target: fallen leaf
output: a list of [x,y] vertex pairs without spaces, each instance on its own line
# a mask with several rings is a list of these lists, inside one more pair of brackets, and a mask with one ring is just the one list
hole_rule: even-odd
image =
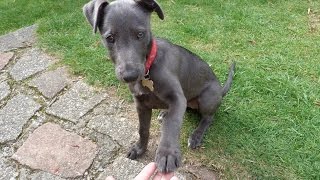
[[254,40],[249,40],[249,43],[253,44],[251,45],[256,45],[256,41]]

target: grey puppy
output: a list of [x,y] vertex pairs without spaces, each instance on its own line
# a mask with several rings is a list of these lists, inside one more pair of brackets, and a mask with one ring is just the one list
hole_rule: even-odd
[[183,117],[187,107],[197,109],[201,115],[201,120],[199,125],[189,138],[188,143],[190,148],[197,148],[200,144],[206,130],[213,121],[213,115],[221,103],[222,99],[226,94],[230,88],[234,73],[235,65],[233,62],[227,80],[223,88],[207,63],[191,52],[182,47],[173,44],[163,39],[153,37],[151,32],[150,21],[150,16],[153,11],[156,12],[160,19],[164,19],[164,15],[158,3],[154,0],[119,0],[109,3],[104,0],[93,0],[86,4],[83,9],[85,15],[95,32],[99,30],[104,45],[108,50],[111,59],[115,66],[116,75],[119,80],[127,83],[135,101],[139,119],[139,140],[129,151],[127,156],[131,159],[135,159],[144,153],[147,149],[152,109],[166,109],[162,114],[163,118],[161,130],[161,139],[156,154],[155,160],[159,171],[164,172],[171,172],[176,170],[180,166],[181,160],[181,154],[179,144],[179,136]]

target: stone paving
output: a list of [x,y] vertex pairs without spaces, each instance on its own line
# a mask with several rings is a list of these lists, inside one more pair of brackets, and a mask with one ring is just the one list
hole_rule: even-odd
[[[112,175],[117,179],[131,179],[149,162],[153,159],[156,147],[156,138],[150,140],[152,145],[144,158],[134,161],[125,158],[126,151],[138,137],[137,118],[134,106],[121,100],[114,95],[114,90],[106,88],[101,89],[90,86],[84,82],[82,78],[69,74],[67,67],[57,67],[57,59],[48,55],[42,50],[36,47],[36,38],[35,31],[38,26],[34,25],[0,37],[0,179],[50,179],[54,180],[71,179],[105,179],[108,175]],[[177,174],[180,179],[193,179],[197,176],[182,168]]]

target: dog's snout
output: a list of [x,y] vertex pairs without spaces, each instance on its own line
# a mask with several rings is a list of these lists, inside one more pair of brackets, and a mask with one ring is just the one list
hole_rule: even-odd
[[132,70],[128,71],[124,73],[123,74],[123,80],[128,83],[131,82],[135,81],[137,80],[139,76],[139,72],[136,70]]
[[125,82],[126,83],[130,83],[138,80],[143,74],[143,70],[144,66],[136,63],[123,63],[121,64],[116,64],[116,72],[117,78],[121,81]]

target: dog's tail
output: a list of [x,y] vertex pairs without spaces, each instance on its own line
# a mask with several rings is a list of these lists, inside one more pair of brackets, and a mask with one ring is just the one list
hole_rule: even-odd
[[234,61],[230,67],[229,74],[228,73],[228,78],[223,87],[222,96],[225,96],[229,90],[231,86],[234,74],[235,74],[235,63]]

